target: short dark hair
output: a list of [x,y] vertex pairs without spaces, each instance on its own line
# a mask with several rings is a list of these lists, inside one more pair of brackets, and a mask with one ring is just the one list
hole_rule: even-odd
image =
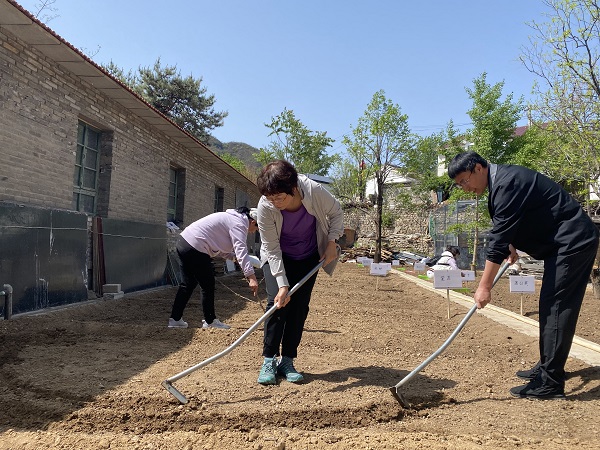
[[237,208],[236,207],[236,212],[240,213],[241,214],[246,215],[249,221],[256,220],[252,218],[250,214],[250,208],[249,208],[246,206],[242,206]]
[[488,162],[482,157],[477,153],[473,151],[458,153],[452,160],[448,166],[448,175],[452,180],[459,174],[466,171],[473,172],[475,169],[476,164],[480,164],[484,168],[488,167]]
[[460,255],[460,251],[459,247],[455,246],[448,245],[446,248],[446,251],[448,251],[454,255],[452,256],[456,256]]
[[265,196],[283,193],[293,195],[293,189],[297,187],[298,179],[298,174],[294,166],[286,160],[276,160],[266,165],[262,170],[257,179],[257,184],[260,194]]

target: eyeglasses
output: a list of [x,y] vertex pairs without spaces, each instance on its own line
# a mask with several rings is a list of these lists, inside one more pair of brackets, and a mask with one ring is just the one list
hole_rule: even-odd
[[286,193],[283,193],[279,194],[271,196],[266,196],[267,200],[268,200],[272,203],[280,203],[284,201],[287,198],[288,194]]
[[455,187],[462,188],[468,184],[469,184],[471,178],[474,172],[475,171],[471,171],[471,173],[468,178],[464,179],[457,183],[455,183]]

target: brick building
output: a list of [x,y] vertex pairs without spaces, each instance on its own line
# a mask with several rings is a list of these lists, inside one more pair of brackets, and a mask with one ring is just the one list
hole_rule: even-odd
[[14,288],[14,312],[21,312],[88,299],[89,289],[100,293],[102,283],[120,283],[126,292],[166,284],[167,220],[182,226],[213,212],[244,205],[254,206],[260,197],[255,183],[242,175],[202,144],[144,101],[75,48],[11,0],[0,0],[0,285],[9,284]]

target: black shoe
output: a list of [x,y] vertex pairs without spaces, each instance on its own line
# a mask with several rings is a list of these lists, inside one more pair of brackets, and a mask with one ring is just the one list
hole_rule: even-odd
[[525,380],[530,381],[534,380],[537,376],[539,372],[539,369],[536,365],[533,369],[517,371],[515,375],[519,378]]
[[525,385],[515,387],[510,389],[510,394],[515,397],[522,398],[546,400],[559,399],[565,399],[564,389],[556,386],[546,386],[538,381],[532,381]]

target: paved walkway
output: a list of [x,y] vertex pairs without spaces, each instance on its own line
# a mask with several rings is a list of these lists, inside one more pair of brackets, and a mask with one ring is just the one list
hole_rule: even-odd
[[[535,337],[539,337],[539,325],[537,321],[513,312],[489,304],[484,308],[476,312],[496,321],[524,334]],[[600,366],[600,345],[576,336],[575,337],[571,349],[570,356],[578,359],[592,366]],[[434,289],[432,283],[421,279],[412,275],[405,274],[397,270],[392,270],[391,272],[423,288],[436,293],[446,298],[447,294],[445,289]],[[450,300],[469,309],[473,306],[473,298],[457,292],[450,290]]]

